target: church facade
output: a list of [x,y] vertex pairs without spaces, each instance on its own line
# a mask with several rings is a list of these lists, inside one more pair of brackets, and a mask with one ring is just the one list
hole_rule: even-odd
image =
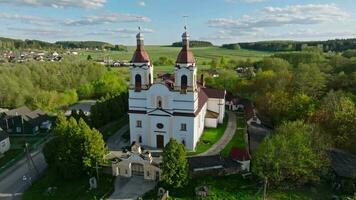
[[177,57],[176,64],[174,67],[174,75],[161,73],[154,80],[154,68],[148,54],[144,48],[144,39],[142,33],[137,33],[137,48],[132,58],[130,67],[129,106],[130,141],[138,143],[142,145],[161,149],[173,138],[185,145],[188,150],[194,150],[202,134],[205,127],[217,127],[218,124],[223,122],[225,110],[225,91],[205,87],[203,77],[197,80],[197,68],[194,56],[189,47],[189,35],[185,31],[182,36],[183,46]]

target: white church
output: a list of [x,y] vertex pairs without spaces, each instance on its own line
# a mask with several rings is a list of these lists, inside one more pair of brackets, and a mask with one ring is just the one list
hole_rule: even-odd
[[132,58],[130,68],[129,103],[130,139],[131,143],[135,142],[145,146],[161,149],[169,142],[170,138],[174,138],[182,143],[189,150],[194,150],[202,134],[205,127],[217,127],[218,124],[223,122],[225,110],[225,97],[226,91],[218,90],[204,87],[203,75],[199,81],[197,79],[197,68],[195,59],[192,52],[189,47],[189,35],[185,31],[182,36],[183,47],[177,57],[174,75],[168,74],[160,74],[154,79],[154,68],[148,54],[144,48],[144,40],[142,32],[137,34],[137,48]]

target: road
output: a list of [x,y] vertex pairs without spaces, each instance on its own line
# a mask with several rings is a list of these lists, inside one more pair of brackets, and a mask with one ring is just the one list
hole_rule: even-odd
[[[25,157],[14,165],[9,168],[0,175],[0,200],[16,200],[21,199],[22,194],[31,184],[31,182],[35,181],[38,177],[35,169],[27,164],[27,160]],[[41,151],[42,150],[31,153],[33,160],[35,164],[40,174],[47,168],[47,164]]]
[[116,151],[123,150],[120,148],[130,145],[129,142],[130,141],[125,141],[122,137],[123,134],[129,130],[129,125],[127,124],[122,127],[114,134],[110,137],[108,138],[107,143],[108,149],[111,151]]
[[227,127],[224,133],[224,134],[217,143],[214,144],[211,148],[206,151],[202,153],[197,155],[198,156],[216,155],[220,153],[233,137],[235,133],[236,129],[236,114],[230,111],[228,113],[227,111],[228,117],[228,122]]

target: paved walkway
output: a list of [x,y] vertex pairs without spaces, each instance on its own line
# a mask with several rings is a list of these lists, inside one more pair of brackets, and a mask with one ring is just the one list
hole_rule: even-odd
[[216,155],[220,153],[223,149],[233,137],[235,133],[236,129],[236,114],[230,111],[227,112],[228,116],[228,123],[225,131],[224,134],[217,143],[214,144],[211,148],[206,151],[202,153],[197,155],[198,156]]
[[143,180],[145,179],[141,176],[134,176],[130,178],[118,177],[117,177],[115,181],[115,190],[113,194],[107,199],[112,200],[127,200],[136,199],[141,196],[155,187],[156,183],[155,181]]
[[123,134],[129,130],[129,124],[127,124],[122,127],[114,134],[112,136],[108,138],[107,143],[107,144],[109,151],[117,151],[122,150],[121,148],[129,145],[129,141],[126,141],[122,138]]

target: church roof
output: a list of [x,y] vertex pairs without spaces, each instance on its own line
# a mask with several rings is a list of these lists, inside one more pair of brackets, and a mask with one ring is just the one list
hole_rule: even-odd
[[144,48],[144,42],[143,35],[140,31],[136,36],[137,42],[137,47],[131,60],[132,63],[143,63],[151,61],[148,55],[148,54]]
[[208,88],[204,87],[202,89],[206,95],[210,98],[213,98],[224,99],[225,95],[225,91],[224,90],[220,90],[212,88]]
[[145,49],[144,50],[144,46],[142,42],[141,44],[138,44],[135,52],[134,53],[134,54],[131,60],[132,63],[142,63],[149,62],[150,60],[149,56]]
[[182,48],[177,57],[176,63],[186,64],[191,63],[195,63],[195,59],[192,52],[189,47],[189,36],[187,32],[184,32],[182,36]]
[[195,59],[192,52],[189,48],[188,45],[184,45],[180,52],[179,53],[177,57],[176,63],[195,63]]

